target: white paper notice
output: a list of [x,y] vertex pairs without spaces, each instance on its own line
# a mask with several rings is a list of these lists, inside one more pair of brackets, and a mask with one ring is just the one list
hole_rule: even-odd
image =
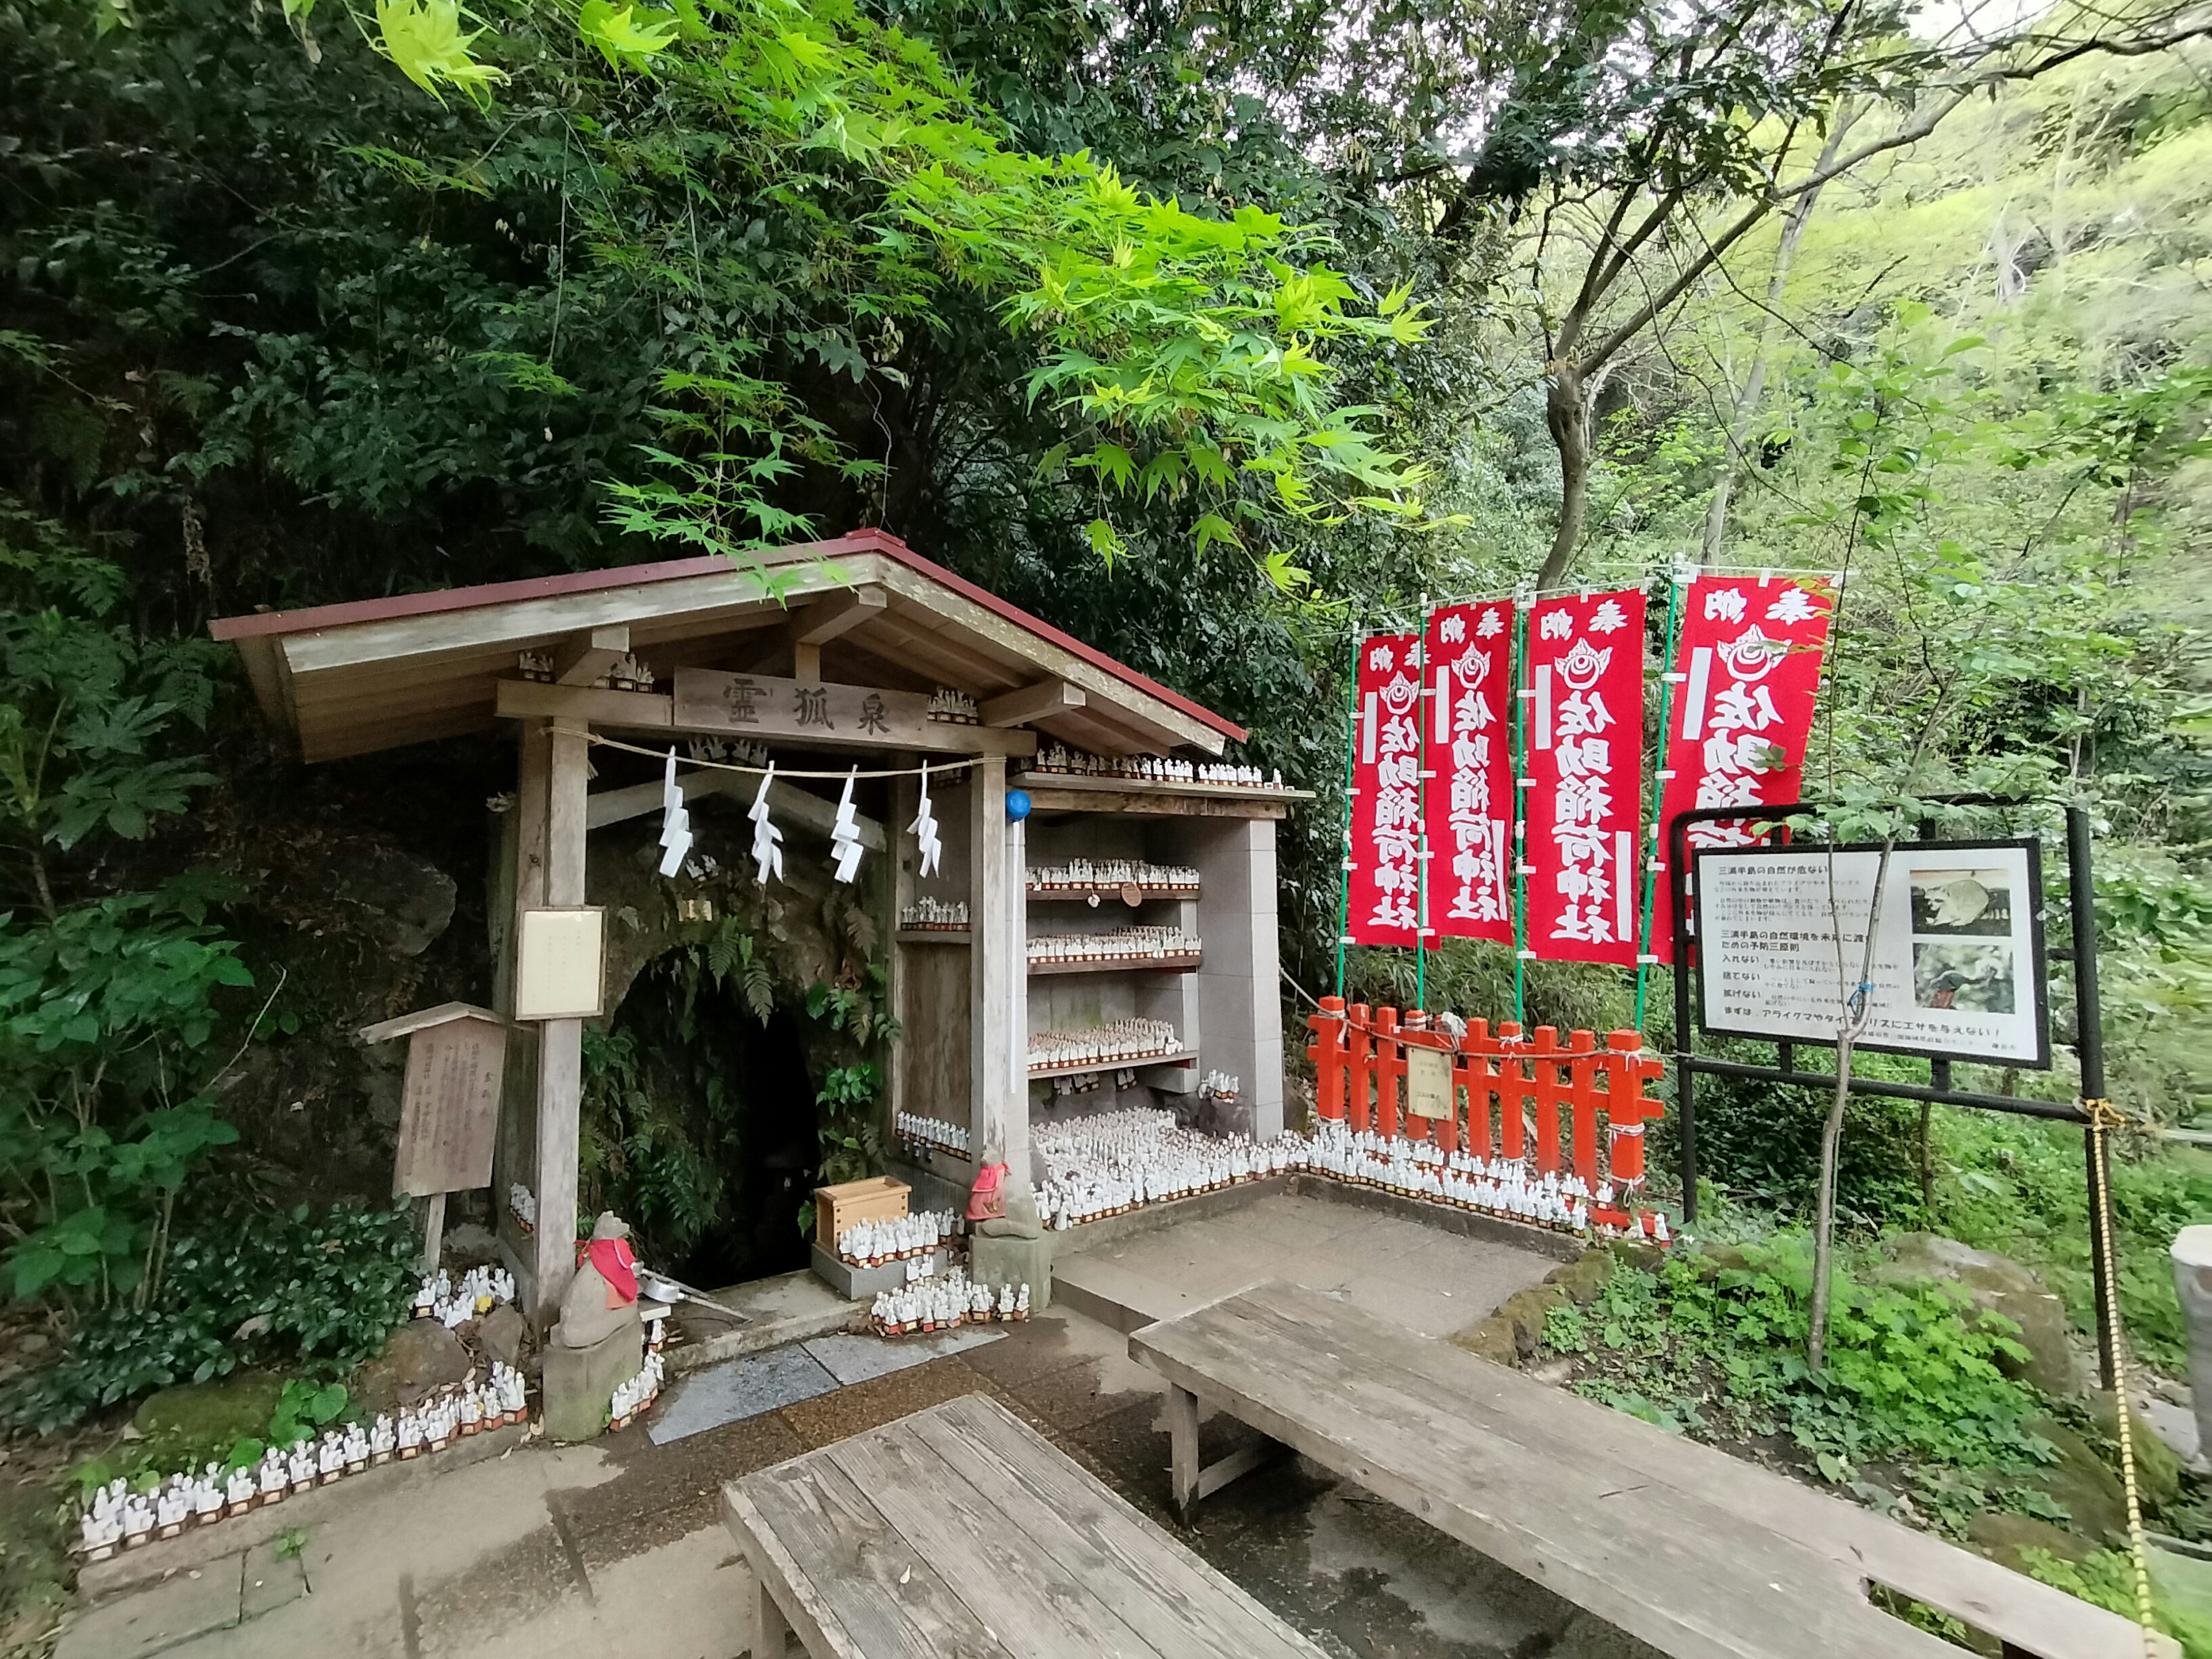
[[[1874,1011],[1859,1047],[2042,1069],[2050,1064],[2045,1000],[2045,969],[2040,921],[2039,848],[2029,841],[1976,843],[1905,843],[1893,851],[1876,927],[1869,998]],[[1712,1034],[1832,1044],[1858,981],[1880,849],[1712,848],[1697,853],[1693,867],[1701,1027]]]

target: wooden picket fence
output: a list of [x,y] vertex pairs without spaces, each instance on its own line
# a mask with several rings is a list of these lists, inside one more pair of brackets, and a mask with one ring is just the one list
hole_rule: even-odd
[[[1562,1047],[1555,1027],[1541,1026],[1526,1036],[1517,1023],[1471,1020],[1457,1041],[1419,1012],[1409,1015],[1327,996],[1307,1022],[1316,1036],[1307,1052],[1318,1068],[1318,1115],[1360,1132],[1432,1141],[1443,1152],[1531,1162],[1537,1176],[1562,1171],[1563,1132],[1572,1172],[1594,1191],[1603,1178],[1633,1186],[1644,1176],[1644,1125],[1662,1115],[1662,1105],[1644,1091],[1664,1070],[1635,1030],[1613,1030],[1601,1048],[1592,1030],[1573,1030]],[[1403,1109],[1407,1050],[1417,1048],[1451,1053],[1451,1114],[1442,1117],[1418,1116]]]

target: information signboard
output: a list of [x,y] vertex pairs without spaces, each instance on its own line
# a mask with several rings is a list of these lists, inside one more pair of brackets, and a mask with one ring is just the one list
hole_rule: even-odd
[[[1892,852],[1875,926],[1869,997],[1873,1013],[1856,1046],[1881,1051],[2038,1069],[2051,1065],[2039,842],[2033,840],[1899,843]],[[1881,857],[1879,847],[1700,848],[1693,856],[1699,1026],[1711,1035],[1832,1045],[1857,982]]]

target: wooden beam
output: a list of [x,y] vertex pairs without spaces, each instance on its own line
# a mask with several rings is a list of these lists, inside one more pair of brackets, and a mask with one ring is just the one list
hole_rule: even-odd
[[884,612],[888,604],[888,592],[879,586],[870,585],[855,587],[846,592],[826,595],[802,609],[787,627],[793,645],[817,647]]
[[819,681],[822,646],[865,623],[886,614],[889,594],[879,586],[862,585],[842,592],[832,592],[796,607],[780,629],[748,658],[749,672],[766,672],[789,665],[793,678]]
[[979,706],[982,724],[993,727],[1010,727],[1070,710],[1085,708],[1089,700],[1085,692],[1061,679],[1046,680],[986,701]]
[[552,654],[553,678],[559,684],[589,686],[605,675],[610,668],[630,651],[630,632],[626,623],[596,627],[570,636],[557,646]]
[[[496,712],[501,718],[571,716],[600,728],[647,732],[659,738],[672,732],[802,744],[808,748],[911,749],[933,754],[967,756],[983,754],[1025,758],[1036,753],[1036,734],[1024,730],[1003,731],[947,722],[925,722],[909,731],[873,732],[846,720],[830,729],[739,723],[690,706],[680,714],[671,695],[550,685],[538,681],[500,680]],[[750,678],[768,687],[788,691],[795,682],[763,677],[732,677],[706,670],[678,670],[676,682],[680,688],[692,674],[712,675],[715,681]],[[847,693],[865,698],[867,689],[831,685],[832,699]],[[884,696],[927,702],[913,693],[886,692]]]
[[505,679],[497,682],[496,713],[501,718],[555,717],[570,718],[592,725],[622,728],[664,731],[671,726],[672,698],[663,694],[545,684],[540,682]]

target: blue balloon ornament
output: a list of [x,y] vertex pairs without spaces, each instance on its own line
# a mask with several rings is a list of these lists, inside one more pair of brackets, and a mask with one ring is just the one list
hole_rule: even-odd
[[1005,797],[1006,814],[1009,823],[1017,823],[1027,818],[1032,808],[1032,802],[1026,792],[1019,789],[1009,789]]

